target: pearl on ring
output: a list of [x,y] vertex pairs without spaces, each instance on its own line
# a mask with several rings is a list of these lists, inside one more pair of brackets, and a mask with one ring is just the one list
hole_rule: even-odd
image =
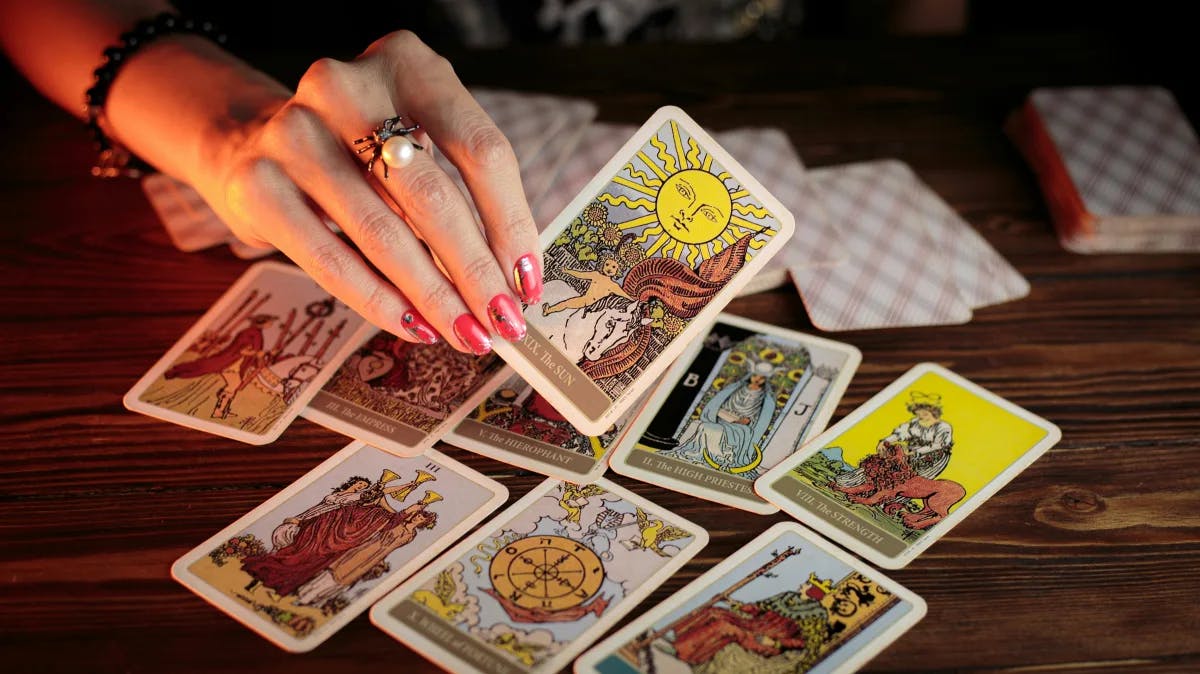
[[413,143],[404,135],[394,135],[386,140],[382,146],[381,156],[386,165],[393,168],[401,168],[412,162],[416,155],[416,149]]

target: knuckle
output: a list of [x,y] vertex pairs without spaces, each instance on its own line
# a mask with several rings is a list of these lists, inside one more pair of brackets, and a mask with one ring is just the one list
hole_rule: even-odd
[[268,193],[278,188],[284,177],[282,170],[273,160],[262,156],[255,156],[241,161],[232,168],[226,183],[224,196],[226,204],[237,215],[244,218],[248,217],[252,206],[263,199]]
[[297,87],[297,93],[316,93],[327,92],[336,87],[348,77],[349,65],[336,59],[325,57],[313,62],[299,80]]
[[425,284],[421,291],[421,305],[430,315],[441,314],[449,316],[453,313],[452,308],[454,293],[450,285],[438,278]]
[[449,215],[454,209],[456,200],[459,196],[456,187],[435,168],[414,173],[407,182],[408,191],[413,201],[421,211],[430,216],[435,217]]
[[305,105],[289,104],[281,108],[272,119],[269,127],[273,140],[277,141],[286,140],[291,141],[297,137],[310,138],[317,134],[322,125],[319,115]]
[[445,57],[435,52],[430,51],[426,57],[422,65],[423,68],[437,75],[448,77],[454,76],[454,68],[452,62]]
[[528,208],[514,206],[504,218],[500,221],[498,234],[503,238],[513,242],[521,242],[525,239],[538,237],[536,224]]
[[464,134],[464,143],[471,159],[482,170],[499,170],[516,164],[515,155],[508,140],[499,129],[489,122],[480,121],[471,125]]
[[387,49],[394,51],[406,51],[426,46],[412,31],[401,29],[389,33],[380,40]]
[[360,240],[359,245],[370,250],[386,250],[394,247],[398,242],[399,227],[403,225],[397,216],[390,211],[379,208],[370,208],[359,214],[355,219]]
[[376,284],[367,294],[363,300],[361,308],[362,315],[375,325],[384,325],[393,313],[391,310],[395,304],[393,295],[382,285]]
[[329,287],[335,285],[337,281],[344,277],[350,265],[349,253],[339,245],[332,243],[320,245],[311,250],[309,256],[311,267],[310,272],[318,283],[324,287]]
[[464,265],[462,269],[462,273],[464,277],[464,281],[474,287],[479,287],[495,273],[497,265],[495,259],[488,255],[479,255],[468,260]]
[[400,30],[389,33],[378,40],[368,49],[367,54],[379,52],[384,60],[398,66],[405,64],[414,65],[422,62],[429,58],[434,52],[412,32],[407,30]]

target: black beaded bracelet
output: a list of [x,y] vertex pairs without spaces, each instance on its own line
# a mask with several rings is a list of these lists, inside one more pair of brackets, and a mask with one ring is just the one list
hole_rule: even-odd
[[211,22],[182,17],[170,12],[164,12],[153,18],[141,20],[129,31],[120,36],[120,44],[106,48],[103,53],[104,61],[94,72],[96,82],[86,92],[86,126],[92,134],[98,154],[97,164],[90,170],[94,176],[108,178],[123,176],[137,177],[154,169],[107,135],[104,130],[106,122],[104,107],[112,84],[120,67],[138,50],[160,37],[181,33],[202,35],[219,44],[225,44],[226,36],[218,31]]

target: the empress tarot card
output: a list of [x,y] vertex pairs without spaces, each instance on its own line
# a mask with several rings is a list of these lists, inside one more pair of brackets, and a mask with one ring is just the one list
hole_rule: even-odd
[[795,523],[781,523],[766,531],[729,558],[583,655],[575,664],[576,674],[829,674],[853,672],[919,621],[926,612],[926,604],[918,596]]
[[587,436],[580,433],[540,394],[516,375],[501,375],[499,384],[445,438],[446,442],[522,468],[572,482],[586,484],[600,477],[608,466],[610,450],[624,437],[629,420],[641,406],[634,406],[599,436]]
[[486,383],[497,372],[504,370],[503,363],[494,353],[477,356],[462,353],[452,348],[443,340],[431,345],[408,342],[379,330],[345,360],[302,412],[303,416],[324,426],[402,456],[414,456],[431,446],[486,396]]
[[355,441],[284,490],[176,561],[171,574],[195,593],[282,648],[296,653],[314,648],[502,504],[508,496],[504,486],[435,451],[413,458],[402,458]]
[[680,109],[660,108],[542,234],[545,284],[542,301],[524,308],[529,334],[518,343],[497,342],[493,348],[584,435],[601,435],[648,390],[690,340],[697,338],[711,320],[764,265],[793,233],[793,216]]
[[753,480],[798,450],[803,443],[823,431],[862,357],[856,347],[722,313],[704,337],[689,347],[666,374],[612,456],[611,466],[618,473],[763,515],[778,510],[753,492]]
[[706,545],[707,531],[603,479],[584,487],[551,479],[538,487],[372,608],[371,619],[378,627],[449,671],[509,674],[558,671]]

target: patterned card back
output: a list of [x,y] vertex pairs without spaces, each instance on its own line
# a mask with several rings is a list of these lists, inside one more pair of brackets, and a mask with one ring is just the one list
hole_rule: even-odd
[[1055,145],[1088,212],[1096,216],[1187,215],[1200,214],[1200,142],[1174,98],[1167,90],[1155,87],[1037,89],[1032,93],[1031,100]]

